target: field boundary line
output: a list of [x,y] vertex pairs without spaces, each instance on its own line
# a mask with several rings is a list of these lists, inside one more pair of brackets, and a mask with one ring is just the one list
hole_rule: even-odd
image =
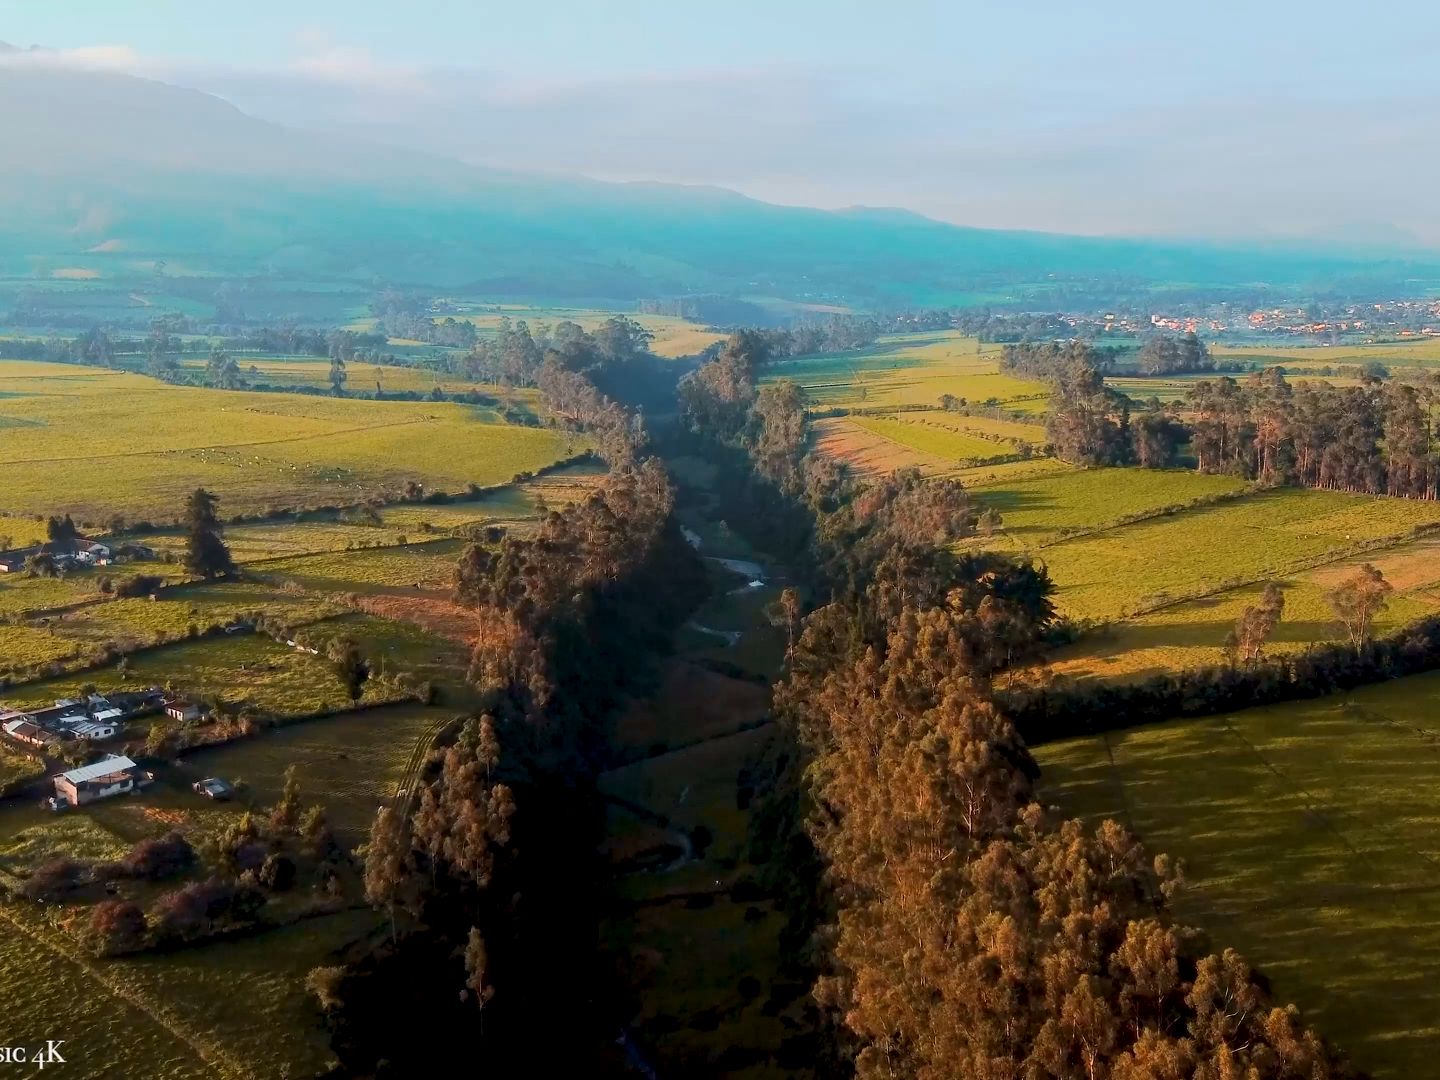
[[126,985],[119,979],[101,972],[99,968],[67,944],[63,946],[8,909],[8,905],[0,904],[0,917],[37,945],[80,969],[113,996],[129,1004],[178,1041],[186,1045],[201,1062],[233,1080],[259,1080],[258,1075],[219,1046],[210,1045],[173,1014],[172,1010],[147,992]]

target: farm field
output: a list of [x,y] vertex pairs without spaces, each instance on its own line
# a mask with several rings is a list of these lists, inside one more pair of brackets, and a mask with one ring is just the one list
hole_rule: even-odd
[[465,543],[453,538],[397,546],[307,555],[265,562],[263,572],[273,580],[292,581],[309,590],[329,592],[367,591],[400,588],[442,590],[453,586],[454,571]]
[[1440,337],[1406,339],[1392,343],[1295,346],[1257,346],[1218,344],[1211,346],[1212,355],[1220,359],[1232,359],[1302,368],[1311,367],[1362,364],[1376,360],[1388,367],[1405,367],[1426,368],[1440,365]]
[[327,1033],[302,984],[307,971],[373,931],[378,919],[372,911],[344,911],[235,941],[211,943],[168,954],[98,961],[79,950],[62,934],[40,924],[29,911],[0,906],[0,970],[19,1014],[7,1022],[5,1033],[16,1045],[41,1043],[55,1036],[56,1019],[68,1016],[77,1001],[87,1003],[86,1023],[65,1028],[67,1064],[84,1065],[84,1075],[99,1080],[124,1080],[141,1075],[173,1080],[218,1076],[238,1080],[283,1075],[306,1076],[322,1071],[331,1060]]
[[297,723],[266,732],[263,736],[193,752],[184,759],[186,770],[197,775],[244,779],[255,801],[266,806],[280,796],[286,769],[296,766],[304,800],[321,802],[341,842],[349,847],[364,840],[379,804],[395,795],[417,742],[429,731],[456,715],[448,709],[414,705],[394,705]]
[[[63,1050],[69,1061],[86,1062],[85,1075],[100,1080],[128,1080],[136,1076],[150,1076],[162,1080],[204,1080],[216,1073],[186,1040],[145,1010],[110,993],[93,973],[94,962],[73,958],[22,929],[13,919],[30,917],[0,905],[0,979],[7,988],[7,1000],[14,1015],[7,1017],[4,1032],[8,1045],[43,1045],[48,1038],[56,1038],[56,1019],[72,1015],[77,1002],[87,1001],[99,1006],[88,1009],[85,1023],[69,1025]],[[34,1078],[43,1074],[38,1071],[16,1074]]]
[[224,514],[294,505],[351,503],[415,480],[432,489],[455,491],[498,483],[582,452],[584,440],[557,431],[501,424],[486,409],[446,403],[373,401],[219,391],[169,386],[143,376],[61,365],[0,361],[0,422],[7,429],[0,465],[26,464],[25,470],[8,469],[0,509],[10,513],[72,512],[81,521],[108,521],[113,515],[174,521],[185,495],[199,483],[220,495]]
[[[430,366],[405,367],[352,361],[346,364],[346,389],[357,392],[410,393],[426,394],[437,388],[447,393],[479,393],[538,412],[539,393],[534,389],[511,388],[478,381],[461,374],[448,374]],[[330,363],[328,359],[309,356],[281,356],[267,357],[235,354],[234,358],[248,382],[284,387],[313,387],[329,391],[330,386]],[[187,359],[181,363],[182,369],[204,373],[208,359]]]
[[[1078,469],[1062,465],[1060,470],[1042,469],[1042,475],[1029,476],[1017,468],[996,481],[985,477],[980,469],[969,470],[974,478],[961,477],[980,505],[997,509],[1004,522],[1001,542],[987,541],[987,546],[1009,546],[1016,551],[1030,551],[1056,543],[1065,533],[1098,528],[1127,517],[1244,491],[1245,483],[1237,478],[1202,474],[1187,470],[1150,470],[1131,468]],[[1019,462],[1014,465],[1045,465],[1041,462]],[[1008,465],[994,467],[997,472],[1011,469]]]
[[[1247,606],[1258,602],[1263,587],[1255,584],[1113,624],[1051,654],[1052,668],[1058,673],[1078,676],[1133,677],[1223,662],[1223,641]],[[1415,620],[1440,612],[1440,539],[1429,537],[1338,561],[1278,579],[1285,591],[1284,615],[1265,648],[1271,654],[1302,649],[1313,643],[1344,638],[1324,593],[1365,562],[1377,566],[1395,589],[1374,625],[1378,635],[1394,633]]]
[[1043,559],[1058,587],[1055,601],[1062,612],[1074,618],[1114,619],[1174,601],[1262,579],[1281,578],[1311,566],[1341,558],[1358,544],[1408,541],[1414,531],[1440,523],[1440,504],[1297,489],[1261,492],[1051,544],[1043,550]]
[[970,417],[923,406],[938,406],[942,396],[949,395],[977,404],[992,402],[1000,409],[1038,415],[1045,411],[1046,387],[1000,374],[994,356],[996,349],[950,332],[891,336],[867,350],[776,362],[767,370],[766,380],[787,379],[798,383],[814,406],[856,410],[847,415],[820,418],[816,423],[817,445],[822,452],[845,462],[863,474],[877,475],[912,466],[929,475],[951,473],[959,467],[1015,455],[1021,442],[1044,443],[1044,428],[999,417]]
[[[522,529],[537,520],[543,509],[556,509],[589,495],[606,469],[598,462],[580,461],[541,476],[501,487],[478,496],[448,503],[397,503],[378,508],[376,520],[363,520],[354,515],[316,514],[297,520],[227,526],[223,537],[237,564],[395,546],[427,540],[439,534],[492,525]],[[183,556],[186,539],[179,531],[135,537],[159,552]],[[133,564],[134,573],[156,573],[158,563]],[[6,609],[0,593],[0,612]]]
[[1378,1079],[1428,1075],[1440,1044],[1440,993],[1430,975],[1440,959],[1440,819],[1440,732],[1426,720],[1440,712],[1440,675],[1434,672],[1321,699],[1044,745],[1035,750],[1043,770],[1040,795],[1070,813],[1096,819],[1109,815],[1129,824],[1152,849],[1182,859],[1189,884],[1176,901],[1177,914],[1242,953],[1271,979],[1280,999],[1297,1001],[1316,1025]]
[[101,691],[170,684],[179,692],[210,698],[222,698],[230,705],[248,704],[276,715],[293,715],[346,706],[348,699],[323,658],[290,649],[260,634],[239,634],[185,642],[131,655],[127,677],[113,667],[26,684],[7,691],[4,700],[17,707],[40,707],[57,699],[75,696],[83,685],[93,684]]
[[815,406],[875,407],[917,405],[938,406],[941,396],[948,394],[979,405],[992,399],[1006,409],[1043,414],[1048,394],[1045,384],[1017,379],[999,372],[997,361],[999,346],[983,344],[952,332],[887,336],[866,350],[776,362],[767,369],[766,381],[785,379],[798,383]]
[[189,585],[162,592],[158,601],[141,598],[108,599],[26,622],[0,625],[0,673],[91,654],[102,647],[117,647],[127,651],[190,636],[195,633],[262,614],[297,626],[336,614],[341,608],[327,597],[280,591],[251,582],[231,582]]

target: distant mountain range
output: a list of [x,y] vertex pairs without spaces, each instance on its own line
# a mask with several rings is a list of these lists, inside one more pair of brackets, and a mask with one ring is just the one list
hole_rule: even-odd
[[1440,257],[1106,239],[956,227],[898,209],[858,207],[836,212],[772,205],[721,189],[506,172],[257,120],[212,95],[135,77],[0,59],[0,274],[25,275],[44,267],[95,266],[108,276],[164,258],[172,274],[256,275],[368,285],[377,283],[535,298],[620,300],[701,293],[883,308],[991,301],[1032,296],[1043,306],[1058,306],[1065,296],[1177,286],[1198,289],[1262,284],[1276,290],[1397,290],[1440,277]]

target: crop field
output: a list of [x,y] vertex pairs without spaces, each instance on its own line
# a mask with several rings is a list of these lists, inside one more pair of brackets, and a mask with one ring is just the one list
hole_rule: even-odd
[[1301,368],[1325,366],[1354,365],[1377,361],[1389,368],[1402,367],[1428,368],[1440,365],[1440,338],[1431,337],[1405,340],[1391,343],[1296,346],[1255,346],[1220,344],[1211,347],[1212,354],[1219,359],[1231,359]]
[[294,581],[306,589],[335,592],[369,591],[399,588],[424,589],[450,589],[453,585],[455,568],[465,543],[454,539],[442,539],[408,545],[302,556],[265,563],[262,570],[273,580]]
[[914,466],[928,475],[953,473],[959,466],[986,462],[1016,454],[1020,442],[1044,443],[1043,427],[996,417],[974,417],[915,406],[936,406],[946,394],[977,404],[992,402],[1003,409],[1039,415],[1045,410],[1047,394],[1044,385],[1015,379],[998,371],[994,348],[951,333],[890,336],[867,350],[777,362],[768,371],[767,380],[788,379],[799,384],[813,405],[866,410],[864,414],[822,418],[815,424],[819,450],[844,462],[863,474],[876,475]]
[[1048,393],[1045,384],[1018,379],[999,373],[996,357],[1000,349],[951,332],[889,336],[866,350],[777,362],[767,369],[767,381],[784,379],[799,383],[810,401],[819,406],[867,406],[937,405],[946,393],[976,404],[992,400],[1010,410],[1039,413],[1045,410]]
[[1023,422],[1011,419],[999,419],[984,415],[974,416],[938,409],[898,412],[895,418],[908,422],[983,438],[999,439],[1013,444],[1024,443],[1039,444],[1044,443],[1046,436],[1044,425],[1037,420]]
[[952,475],[968,489],[978,490],[983,488],[1015,483],[1022,481],[1067,475],[1081,470],[1077,467],[1053,458],[1033,458],[1026,460],[994,463],[957,469]]
[[988,441],[972,434],[933,424],[908,414],[894,417],[854,417],[851,422],[863,430],[924,453],[951,460],[981,462],[1013,453],[1014,445]]
[[459,491],[472,484],[492,485],[581,452],[584,440],[552,430],[499,424],[483,409],[446,403],[373,401],[217,391],[169,386],[143,376],[67,366],[0,361],[0,422],[7,426],[0,464],[8,468],[0,509],[11,513],[72,512],[81,520],[104,521],[117,512],[134,518],[176,519],[185,495],[199,483],[221,496],[223,513],[319,503],[350,503],[415,480],[432,489]]
[[[1248,605],[1258,603],[1263,586],[1254,584],[1109,625],[1104,630],[1053,653],[1050,658],[1057,672],[1078,676],[1133,677],[1222,662],[1224,639]],[[1376,634],[1389,634],[1420,618],[1440,613],[1440,539],[1425,537],[1283,577],[1276,581],[1286,590],[1284,615],[1265,648],[1271,654],[1301,649],[1316,642],[1343,639],[1344,634],[1323,594],[1364,562],[1378,567],[1395,589],[1375,623]]]
[[1297,489],[1262,492],[1048,545],[1042,557],[1058,587],[1056,601],[1062,612],[1075,618],[1114,619],[1148,608],[1261,579],[1284,578],[1308,566],[1339,559],[1361,543],[1407,540],[1414,531],[1440,522],[1440,504]]
[[1045,745],[1035,749],[1042,767],[1041,796],[1071,814],[1126,821],[1152,849],[1183,859],[1188,885],[1176,902],[1177,915],[1238,949],[1273,981],[1278,998],[1296,1001],[1319,1027],[1376,1078],[1428,1076],[1440,1047],[1440,990],[1432,976],[1440,957],[1440,732],[1429,720],[1440,712],[1440,674],[1428,674],[1368,687],[1340,696]]
[[[981,505],[996,509],[1003,518],[1003,536],[1000,544],[1023,552],[1055,543],[1067,531],[1095,529],[1130,516],[1242,491],[1245,483],[1235,478],[1202,474],[1186,470],[1150,470],[1131,468],[1074,469],[1065,465],[1063,471],[1032,477],[1021,474],[992,481],[982,476],[965,482]],[[998,546],[992,539],[986,546]]]

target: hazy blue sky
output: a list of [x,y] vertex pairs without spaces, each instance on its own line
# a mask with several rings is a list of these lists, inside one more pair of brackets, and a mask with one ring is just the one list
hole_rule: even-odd
[[59,49],[55,61],[113,67],[220,93],[252,113],[296,125],[339,128],[495,165],[729,186],[774,200],[822,205],[895,204],[964,223],[1078,231],[1230,236],[1258,234],[1440,239],[1431,193],[1440,155],[1435,119],[1440,101],[1440,10],[1421,0],[1365,6],[1327,2],[1002,3],[622,0],[515,3],[354,0],[207,2],[200,0],[0,0],[0,41]]

